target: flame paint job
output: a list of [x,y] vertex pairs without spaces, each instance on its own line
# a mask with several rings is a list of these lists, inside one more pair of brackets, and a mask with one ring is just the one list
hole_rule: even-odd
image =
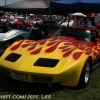
[[[72,36],[72,38],[60,36],[57,37],[48,39],[46,39],[38,41],[26,40],[22,40],[18,41],[13,44],[8,48],[7,49],[3,55],[0,60],[0,64],[11,71],[11,77],[14,78],[13,73],[13,71],[16,71],[17,73],[21,73],[20,72],[24,74],[24,73],[28,75],[28,82],[34,82],[34,80],[32,80],[32,75],[36,75],[34,74],[40,75],[49,76],[49,75],[53,77],[53,81],[51,83],[61,82],[60,83],[61,85],[70,86],[77,86],[81,73],[82,69],[87,58],[90,56],[92,57],[93,63],[100,57],[100,42],[99,40],[96,44],[92,42],[79,41],[74,39]],[[39,58],[43,58],[58,59],[59,61],[59,62],[56,66],[52,68],[48,67],[38,66],[33,65]],[[12,63],[12,62],[4,60],[6,56],[11,53],[11,52],[20,54],[22,55],[17,61]],[[67,77],[64,77],[65,76]]]
[[[76,51],[73,55],[73,57],[76,61],[84,52],[86,55],[90,55],[92,52],[93,49],[93,54],[95,57],[95,59],[97,55],[98,57],[98,53],[95,52],[99,52],[100,54],[100,43],[97,44],[99,45],[90,45],[88,42],[78,41],[73,38],[66,37],[60,36],[57,37],[49,39],[45,39],[41,41],[37,41],[25,40],[17,41],[17,43],[16,44],[11,46],[10,49],[12,51],[14,51],[20,48],[26,48],[27,52],[29,52],[31,55],[32,56],[40,53],[43,47],[45,46],[46,48],[44,52],[47,53],[51,53],[55,51],[56,50],[61,50],[62,52],[62,57],[67,57],[74,51],[72,50],[79,49],[81,50],[81,52]],[[62,43],[64,44],[62,46],[58,46]],[[36,50],[37,45],[38,47]]]

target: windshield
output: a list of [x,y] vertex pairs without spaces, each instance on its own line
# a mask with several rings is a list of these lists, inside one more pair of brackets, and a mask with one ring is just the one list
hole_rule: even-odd
[[73,37],[78,40],[87,41],[91,41],[90,37],[90,33],[89,35],[90,31],[88,30],[75,28],[60,28],[58,29],[53,31],[51,36],[50,37],[60,36],[64,36]]

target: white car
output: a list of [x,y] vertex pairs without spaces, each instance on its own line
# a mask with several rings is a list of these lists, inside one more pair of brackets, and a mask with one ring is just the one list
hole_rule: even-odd
[[[67,26],[68,24],[68,19],[63,19],[65,20],[61,20],[59,23],[59,25],[63,26]],[[69,26],[73,26],[74,22],[73,20],[69,20]]]
[[2,48],[3,50],[7,48],[6,47],[10,45],[17,40],[22,39],[29,39],[30,35],[30,33],[29,32],[16,29],[12,29],[9,25],[4,22],[0,21],[0,53]]
[[37,23],[41,24],[42,20],[43,22],[42,18],[33,18],[35,19],[31,20],[35,25],[36,21]]

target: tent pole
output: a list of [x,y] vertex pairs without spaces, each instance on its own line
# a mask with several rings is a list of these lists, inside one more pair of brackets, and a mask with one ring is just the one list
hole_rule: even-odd
[[5,6],[6,4],[6,0],[5,1]]
[[70,15],[69,17],[69,11],[68,14],[68,25],[66,26],[69,26],[70,18],[69,19]]

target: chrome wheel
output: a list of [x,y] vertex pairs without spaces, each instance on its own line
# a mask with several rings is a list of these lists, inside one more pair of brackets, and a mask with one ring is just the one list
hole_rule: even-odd
[[90,66],[88,62],[86,66],[85,77],[85,83],[88,83],[90,74]]
[[88,83],[89,83],[91,70],[90,67],[91,69],[91,60],[88,58],[84,64],[80,77],[79,82],[77,86],[81,88],[83,88],[87,87]]

